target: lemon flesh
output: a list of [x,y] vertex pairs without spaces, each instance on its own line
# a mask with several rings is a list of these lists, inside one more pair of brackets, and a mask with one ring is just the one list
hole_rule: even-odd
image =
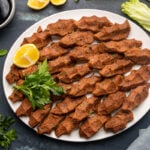
[[66,3],[67,0],[50,0],[51,4],[55,5],[56,6],[62,5]]
[[50,0],[28,0],[27,5],[29,8],[37,10],[40,10],[46,7],[50,2]]
[[25,44],[21,46],[16,52],[13,58],[13,63],[17,66],[21,68],[26,68],[34,64],[38,61],[39,57],[39,51],[35,45],[33,44]]

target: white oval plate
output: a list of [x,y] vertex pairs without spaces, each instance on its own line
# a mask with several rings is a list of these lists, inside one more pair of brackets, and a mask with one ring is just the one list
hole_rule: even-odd
[[[83,16],[90,16],[95,15],[100,17],[105,16],[111,21],[113,22],[122,23],[126,20],[126,18],[116,14],[107,11],[92,9],[80,9],[78,10],[72,10],[59,13],[50,16],[45,18],[38,22],[33,25],[24,32],[23,32],[12,46],[8,54],[4,64],[3,75],[3,85],[6,98],[12,110],[15,112],[18,107],[20,104],[19,102],[14,104],[8,99],[9,96],[12,92],[12,88],[7,82],[5,78],[10,69],[10,67],[12,64],[12,57],[13,57],[16,50],[20,45],[25,37],[31,36],[33,32],[36,32],[38,27],[41,26],[44,30],[48,24],[51,23],[55,22],[59,19],[73,19],[78,20]],[[82,138],[79,135],[78,130],[74,131],[69,135],[64,135],[60,137],[56,137],[54,132],[46,136],[51,137],[60,140],[76,142],[85,142],[99,140],[116,135],[114,134],[109,132],[105,132],[102,128],[99,132],[92,137],[88,139]],[[150,40],[149,36],[138,26],[134,23],[130,21],[129,20],[131,27],[131,32],[129,36],[129,38],[134,38],[143,42],[143,48],[150,48],[149,42]],[[150,107],[150,96],[148,96],[146,100],[137,108],[133,111],[134,115],[134,120],[131,122],[127,124],[127,126],[125,130],[132,126],[144,116],[148,111]],[[20,117],[20,118],[28,127],[28,117]]]

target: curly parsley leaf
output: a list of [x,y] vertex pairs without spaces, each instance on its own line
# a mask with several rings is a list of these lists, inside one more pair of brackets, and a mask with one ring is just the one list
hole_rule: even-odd
[[5,49],[1,49],[0,52],[0,56],[3,56],[7,54],[9,52]]
[[25,77],[25,80],[22,85],[16,86],[14,86],[14,88],[23,92],[28,98],[32,105],[33,109],[40,108],[41,108],[45,105],[49,103],[50,103],[50,96],[51,94],[56,95],[58,96],[63,94],[64,92],[65,94],[65,90],[61,87],[57,85],[50,73],[49,70],[47,62],[47,60],[44,61],[38,65],[38,70],[35,72]]
[[8,149],[10,144],[15,140],[17,136],[16,135],[16,131],[13,129],[9,129],[12,124],[14,123],[14,119],[13,119],[10,117],[5,117],[4,119],[0,113],[0,146],[4,148]]

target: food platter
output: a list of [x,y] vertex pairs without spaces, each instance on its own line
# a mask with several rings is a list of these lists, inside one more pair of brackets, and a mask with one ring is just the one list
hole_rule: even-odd
[[[3,73],[3,86],[6,98],[12,110],[15,112],[18,107],[21,103],[12,103],[8,98],[9,96],[12,92],[12,86],[10,86],[7,82],[5,78],[10,69],[10,67],[13,63],[12,58],[14,55],[16,50],[21,44],[24,38],[27,37],[31,36],[34,32],[36,32],[39,26],[41,26],[44,30],[48,24],[56,22],[59,19],[73,19],[78,20],[83,16],[90,16],[95,15],[99,17],[106,16],[111,22],[115,23],[115,22],[119,23],[123,23],[126,19],[126,18],[116,14],[107,11],[92,9],[79,9],[77,10],[72,10],[59,13],[50,16],[45,18],[38,22],[33,25],[20,35],[9,51],[4,64]],[[85,142],[99,140],[107,138],[115,135],[117,135],[109,132],[105,132],[102,128],[99,132],[89,139],[81,138],[78,133],[78,130],[73,131],[70,135],[64,135],[60,137],[56,137],[54,132],[46,136],[60,140],[75,142]],[[130,39],[134,38],[143,42],[142,48],[150,48],[149,45],[149,37],[139,26],[134,23],[130,21],[129,22],[131,27],[131,31],[129,37]],[[150,96],[148,96],[146,100],[137,108],[133,110],[134,116],[134,120],[127,124],[127,126],[123,131],[134,125],[138,121],[149,111],[150,105]],[[20,118],[28,127],[28,118],[26,117],[20,117]]]

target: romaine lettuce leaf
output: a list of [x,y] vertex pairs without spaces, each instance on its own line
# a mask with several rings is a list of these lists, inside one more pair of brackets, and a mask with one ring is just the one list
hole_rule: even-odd
[[138,23],[146,30],[150,32],[150,9],[147,5],[143,3],[138,0],[132,0],[124,2],[121,6],[121,11],[127,15],[132,19]]

